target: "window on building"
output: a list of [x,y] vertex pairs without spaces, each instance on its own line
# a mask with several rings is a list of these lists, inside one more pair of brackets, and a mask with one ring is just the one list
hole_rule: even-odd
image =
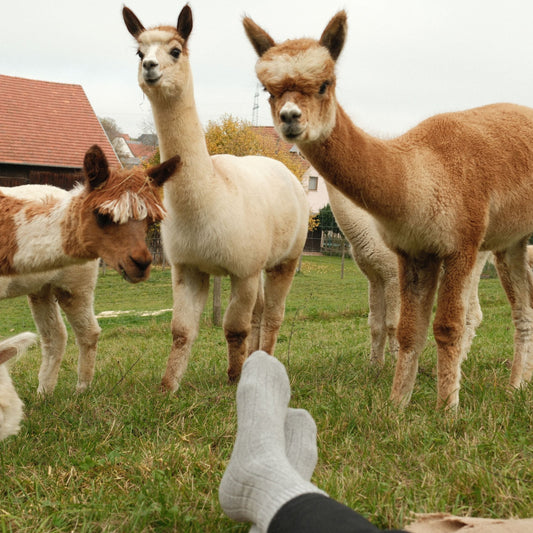
[[318,186],[318,177],[316,176],[310,176],[309,179],[308,186],[308,190],[311,191],[316,191]]

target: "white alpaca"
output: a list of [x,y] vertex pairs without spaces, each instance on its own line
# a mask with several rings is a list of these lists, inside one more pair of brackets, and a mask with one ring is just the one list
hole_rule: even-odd
[[7,361],[13,357],[21,354],[32,344],[36,341],[37,337],[31,333],[23,333],[0,342],[0,441],[11,435],[18,433],[23,415],[23,403],[20,399],[14,387],[7,368]]
[[84,164],[86,183],[68,192],[51,186],[28,185],[10,188],[0,188],[0,222],[3,228],[3,236],[0,240],[0,299],[27,294],[34,319],[41,336],[43,348],[43,360],[39,376],[39,392],[52,392],[57,382],[57,377],[66,342],[66,331],[59,309],[63,309],[75,333],[80,351],[77,391],[86,389],[93,377],[97,342],[100,330],[94,316],[93,303],[97,272],[96,258],[101,257],[131,282],[143,281],[149,275],[151,256],[145,242],[147,224],[151,221],[160,220],[164,212],[158,190],[180,164],[177,157],[162,165],[149,169],[110,170],[103,152],[94,145],[86,154]]
[[297,145],[320,174],[359,206],[372,214],[385,241],[398,255],[401,292],[401,311],[398,329],[399,353],[390,399],[399,405],[406,405],[410,400],[417,372],[419,355],[425,343],[436,291],[439,285],[436,313],[433,328],[438,348],[438,405],[456,406],[459,400],[460,366],[471,340],[467,312],[483,259],[480,252],[494,251],[499,275],[511,305],[515,327],[515,352],[510,382],[511,386],[518,387],[530,381],[533,371],[533,358],[530,354],[533,335],[533,281],[526,264],[526,244],[533,227],[533,216],[530,208],[533,192],[533,110],[522,106],[499,104],[457,113],[438,115],[427,120],[400,137],[386,141],[372,137],[353,124],[335,98],[335,65],[344,45],[347,29],[346,12],[340,12],[331,20],[319,40],[300,39],[278,44],[262,29],[249,18],[244,19],[245,30],[259,57],[255,72],[268,91],[275,125],[284,137]]
[[399,349],[396,334],[400,313],[400,291],[398,275],[398,260],[396,255],[384,242],[376,226],[376,222],[370,214],[358,207],[350,200],[326,181],[327,189],[331,207],[336,220],[339,227],[350,244],[353,258],[369,282],[368,296],[369,306],[368,320],[371,334],[371,349],[370,360],[372,364],[382,365],[385,360],[385,349],[387,338],[390,353],[395,358]]
[[[137,80],[150,101],[159,138],[162,161],[179,152],[184,162],[181,172],[165,184],[164,202],[168,214],[162,224],[163,245],[168,259],[172,266],[173,288],[172,346],[162,384],[163,389],[175,391],[185,371],[193,343],[198,333],[200,317],[207,298],[210,275],[229,275],[231,280],[231,298],[224,317],[223,325],[228,347],[228,375],[231,381],[240,375],[242,364],[250,352],[259,348],[272,355],[284,313],[285,301],[306,239],[309,209],[303,188],[294,175],[281,163],[268,158],[247,156],[240,158],[228,155],[209,156],[203,131],[196,110],[189,59],[188,38],[192,30],[192,14],[189,6],[185,6],[179,15],[177,27],[162,26],[147,30],[128,8],[123,9],[124,20],[129,31],[137,40],[140,60]],[[266,273],[263,293],[262,272]]]

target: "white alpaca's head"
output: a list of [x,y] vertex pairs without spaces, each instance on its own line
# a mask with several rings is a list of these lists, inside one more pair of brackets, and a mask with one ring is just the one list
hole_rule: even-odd
[[138,70],[138,81],[141,88],[150,100],[172,99],[180,97],[183,92],[188,91],[191,80],[190,68],[188,57],[187,41],[192,29],[192,11],[187,4],[180,13],[176,27],[168,26],[162,26],[146,29],[134,13],[127,7],[123,7],[123,18],[128,30],[136,40],[138,44],[137,53],[140,59]]
[[243,23],[247,36],[259,56],[256,68],[258,78],[270,95],[269,100],[274,124],[281,135],[290,142],[302,143],[320,141],[328,137],[334,127],[336,118],[335,79],[335,64],[343,48],[347,30],[346,12],[341,11],[332,18],[318,41],[311,39],[290,40],[277,45],[268,33],[257,25],[252,19],[245,17]]

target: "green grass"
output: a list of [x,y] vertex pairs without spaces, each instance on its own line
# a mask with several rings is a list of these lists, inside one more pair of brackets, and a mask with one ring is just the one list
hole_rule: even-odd
[[[368,362],[370,343],[367,321],[367,283],[351,262],[346,263],[345,279],[340,279],[340,258],[306,257],[293,285],[277,348],[277,357],[287,366],[293,391],[291,406],[309,409],[318,424],[319,461],[312,480],[337,499],[354,508],[381,527],[402,527],[414,512],[441,511],[489,517],[533,517],[533,385],[511,394],[507,391],[513,332],[509,308],[497,279],[482,279],[480,289],[484,319],[463,370],[461,406],[455,415],[435,411],[435,347],[431,338],[421,358],[421,367],[410,407],[400,413],[387,402],[395,366],[391,360],[378,372]],[[36,395],[40,349],[33,348],[11,368],[14,382],[26,406],[26,417],[19,435],[0,442],[0,532],[101,532],[171,532],[248,531],[248,527],[227,519],[218,504],[217,489],[235,438],[235,387],[227,384],[225,345],[222,328],[211,326],[211,308],[207,308],[182,387],[175,396],[157,392],[171,342],[169,312],[154,317],[132,314],[100,319],[102,329],[95,380],[91,389],[83,395],[75,395],[77,351],[71,335],[55,393],[43,399]],[[99,278],[95,311],[123,310],[152,311],[172,307],[170,271],[156,269],[148,282],[132,287],[112,271]],[[25,299],[0,301],[0,336],[35,329]],[[223,280],[223,302],[227,302],[229,283]]]

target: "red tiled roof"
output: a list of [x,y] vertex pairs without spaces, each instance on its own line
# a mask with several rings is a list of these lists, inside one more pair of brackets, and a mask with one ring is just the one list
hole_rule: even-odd
[[142,160],[148,160],[153,156],[157,149],[157,147],[147,145],[140,142],[131,141],[126,139],[127,144],[134,156]]
[[50,82],[0,75],[0,162],[5,163],[76,168],[82,168],[85,153],[91,145],[98,144],[104,152],[111,167],[121,166],[119,161],[84,92],[80,85]]
[[293,148],[294,144],[289,143],[280,137],[276,130],[274,126],[253,126],[253,130],[260,135],[265,137],[270,138],[281,148],[285,151],[288,152]]
[[301,155],[298,149],[294,143],[290,143],[281,138],[276,130],[274,126],[252,126],[253,130],[259,135],[272,140],[279,149],[291,154],[294,158],[298,158],[298,159],[304,167],[306,169],[310,167],[310,165],[303,155]]

